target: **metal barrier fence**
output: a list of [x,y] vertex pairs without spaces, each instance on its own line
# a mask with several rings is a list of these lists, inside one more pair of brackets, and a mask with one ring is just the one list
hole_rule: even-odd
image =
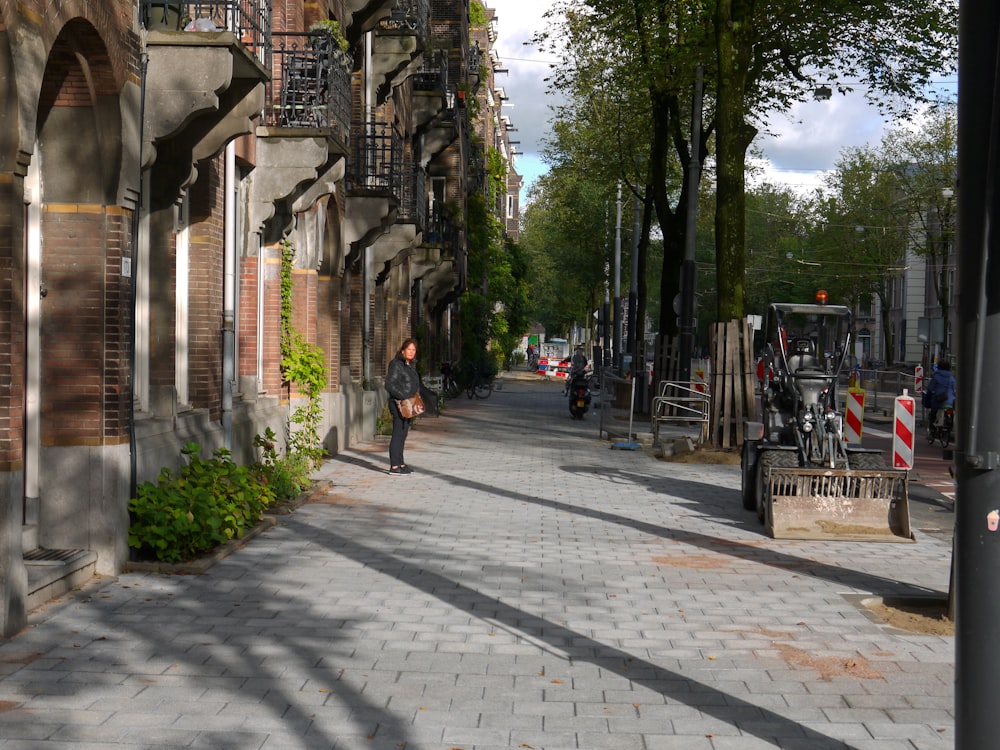
[[[906,390],[910,395],[916,396],[915,377],[912,371],[864,369],[855,369],[841,375],[841,389],[851,386],[862,388],[866,391],[866,410],[879,411],[893,408],[894,399]],[[926,387],[930,377],[930,373],[926,373],[922,386]]]
[[701,424],[700,442],[705,443],[708,438],[711,398],[704,384],[696,381],[661,381],[657,393],[653,400],[650,412],[651,426],[655,445],[659,443],[660,424]]

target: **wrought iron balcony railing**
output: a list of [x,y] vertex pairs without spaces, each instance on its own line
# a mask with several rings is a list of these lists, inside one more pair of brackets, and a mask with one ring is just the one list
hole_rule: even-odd
[[428,34],[429,20],[430,0],[397,0],[389,17],[380,21],[378,29],[383,31],[394,32],[412,33],[426,39]]
[[351,158],[348,163],[345,176],[347,188],[354,192],[374,191],[379,192],[396,192],[402,164],[402,137],[390,123],[378,122],[372,119],[367,122],[354,122],[351,131]]
[[451,213],[439,204],[431,209],[423,235],[423,244],[428,245],[440,246],[442,250],[442,257],[454,258],[456,249],[461,241],[461,226],[452,218]]
[[448,87],[448,62],[446,50],[434,50],[423,54],[421,67],[412,77],[414,91],[446,91]]
[[148,30],[157,29],[175,31],[205,32],[227,30],[231,32],[266,65],[270,63],[272,0],[202,0],[195,2],[177,2],[170,0],[139,0],[142,22]]
[[303,128],[326,128],[346,146],[349,141],[351,114],[351,60],[349,54],[344,52],[330,33],[320,32],[274,34],[273,39],[273,77],[267,86],[267,105],[265,124],[270,127]]
[[410,168],[404,170],[400,180],[399,191],[399,206],[397,214],[397,221],[404,223],[413,223],[422,228],[425,226],[427,212],[426,171],[418,165],[414,165]]

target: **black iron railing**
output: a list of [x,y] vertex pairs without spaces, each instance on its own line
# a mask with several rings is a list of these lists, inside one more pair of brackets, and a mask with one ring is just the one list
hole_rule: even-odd
[[366,123],[356,121],[351,130],[352,157],[349,161],[345,177],[348,189],[356,192],[361,191],[393,192],[397,189],[402,163],[402,140],[400,135],[391,124],[370,120]]
[[425,226],[427,212],[426,171],[417,164],[408,169],[404,168],[399,185],[399,206],[397,214],[397,220],[406,223],[414,223],[422,228]]
[[423,54],[421,67],[412,77],[414,91],[446,91],[448,84],[448,62],[446,50],[434,50]]
[[423,244],[440,246],[442,250],[442,257],[454,258],[456,249],[461,238],[461,226],[454,221],[450,212],[437,205],[430,211],[423,236]]
[[394,31],[417,34],[423,38],[427,38],[429,22],[430,0],[397,0],[389,17],[380,21],[378,28],[383,31]]
[[270,127],[311,128],[329,128],[345,145],[349,142],[351,103],[351,60],[348,53],[344,52],[333,36],[326,32],[273,34],[274,78],[268,84],[265,124]]
[[226,30],[231,32],[266,65],[270,63],[271,0],[203,0],[196,2],[174,2],[170,0],[139,0],[142,21],[147,30],[157,30],[203,32]]

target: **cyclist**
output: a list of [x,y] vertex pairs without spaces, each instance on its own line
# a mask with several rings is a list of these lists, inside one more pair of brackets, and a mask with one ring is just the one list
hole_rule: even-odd
[[946,407],[954,405],[956,390],[956,381],[949,362],[942,361],[932,377],[926,389],[924,398],[925,406],[930,407],[930,421],[932,425],[940,426],[938,422],[939,415],[943,416],[942,410]]

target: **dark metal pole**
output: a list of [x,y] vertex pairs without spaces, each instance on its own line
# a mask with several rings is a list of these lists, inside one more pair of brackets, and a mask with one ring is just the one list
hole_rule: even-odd
[[623,362],[622,335],[623,330],[621,288],[621,232],[622,210],[622,189],[620,180],[617,188],[616,211],[616,228],[614,252],[615,267],[614,272],[614,284],[613,341],[612,345],[614,361],[614,368],[622,375]]
[[1000,709],[1000,651],[989,646],[1000,641],[1000,404],[1000,391],[995,386],[1000,360],[1000,253],[996,259],[1000,214],[1000,60],[1000,8],[994,0],[960,0],[958,175],[958,247],[959,294],[957,343],[958,359],[957,435],[955,456],[957,479],[954,560],[955,569],[956,667],[955,714],[957,750],[993,747],[996,741],[996,718]]
[[682,264],[678,379],[683,382],[691,380],[691,356],[694,343],[694,317],[696,272],[695,257],[698,199],[698,185],[700,178],[700,166],[699,162],[703,77],[702,66],[697,66],[692,105],[691,138],[691,150],[687,170],[686,196],[688,201],[686,217],[684,258]]
[[637,194],[634,198],[634,210],[632,238],[630,288],[628,302],[628,311],[627,348],[631,355],[632,359],[631,371],[635,377],[640,371],[639,353],[639,341],[643,334],[644,327],[638,319],[638,287],[639,265],[639,241],[641,229],[641,210],[640,199]]

